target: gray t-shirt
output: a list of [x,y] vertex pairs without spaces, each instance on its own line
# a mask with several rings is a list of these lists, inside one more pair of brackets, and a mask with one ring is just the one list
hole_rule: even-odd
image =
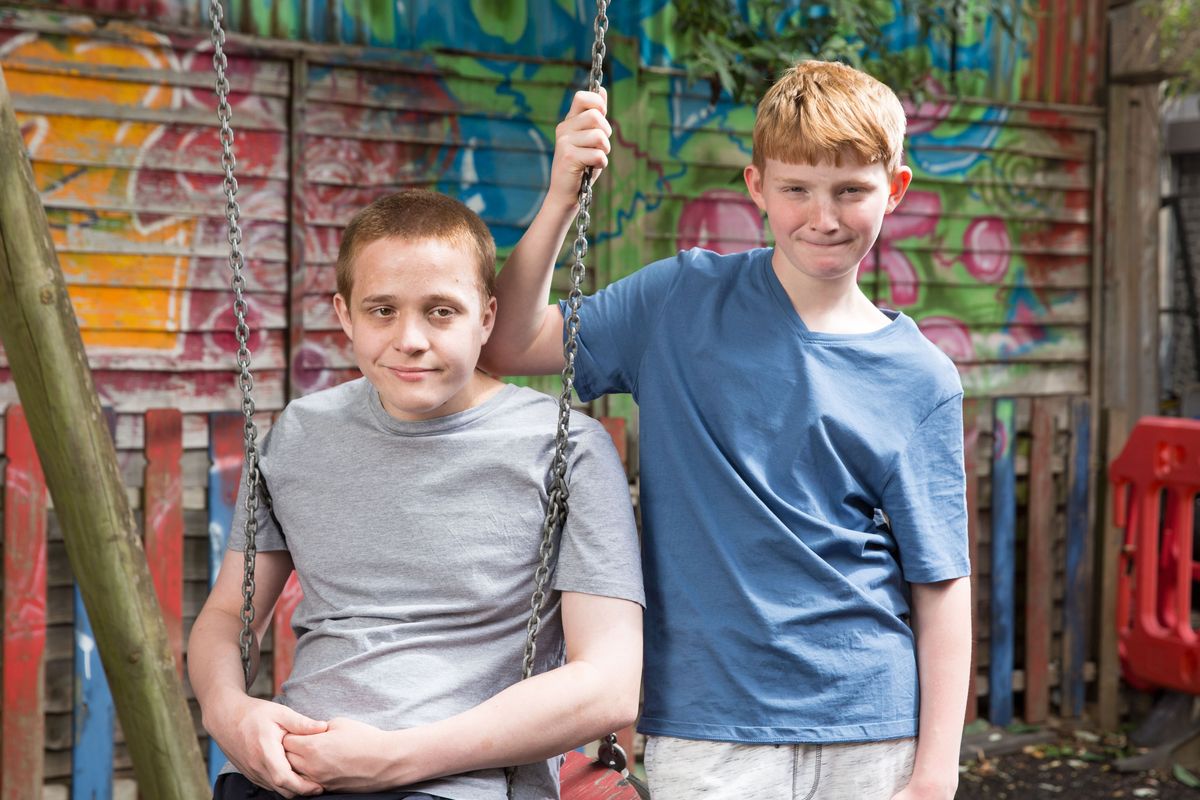
[[[518,680],[547,492],[557,408],[553,400],[530,389],[507,386],[479,406],[441,418],[409,423],[387,415],[372,384],[362,378],[291,402],[262,443],[261,470],[273,507],[260,513],[258,549],[290,551],[304,594],[291,620],[298,638],[293,670],[278,701],[312,718],[350,717],[389,731],[431,723],[474,707]],[[626,478],[607,432],[593,419],[573,413],[568,470],[570,513],[562,534],[550,595],[538,641],[536,673],[561,665],[564,653],[559,592],[568,591],[628,599],[644,605],[638,545]],[[407,787],[456,800],[495,800],[505,795],[503,771],[495,768],[449,777]],[[558,758],[518,770],[518,798],[558,798]],[[240,496],[232,530],[245,525]],[[231,549],[243,548],[240,535],[230,536]]]

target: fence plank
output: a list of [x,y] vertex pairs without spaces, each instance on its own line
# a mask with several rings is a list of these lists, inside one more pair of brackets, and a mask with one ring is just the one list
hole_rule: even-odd
[[1015,584],[1015,529],[1016,507],[1014,454],[1015,436],[1015,401],[1009,397],[995,400],[994,427],[994,447],[992,477],[991,583],[989,643],[989,719],[995,725],[1011,724],[1013,714],[1013,692]]
[[0,799],[23,800],[41,796],[44,770],[43,660],[46,642],[47,552],[46,543],[48,497],[45,481],[22,408],[10,405],[6,417],[6,446],[8,463],[5,471],[4,536],[3,723],[0,744]]
[[183,676],[183,525],[182,486],[183,425],[182,411],[177,409],[151,409],[145,415],[145,550],[159,604],[163,614],[170,646],[179,674]]
[[1091,453],[1091,411],[1088,399],[1079,397],[1071,405],[1072,448],[1070,457],[1067,508],[1065,591],[1063,607],[1062,670],[1062,702],[1061,715],[1065,717],[1080,717],[1084,710],[1085,688],[1084,670],[1088,641],[1088,610],[1092,568],[1088,551],[1089,525],[1089,468]]
[[75,622],[74,626],[75,644],[74,666],[75,678],[73,709],[73,728],[71,786],[71,800],[111,800],[113,783],[114,727],[115,712],[113,700],[81,593],[77,586],[74,590]]
[[1037,398],[1033,400],[1028,509],[1028,533],[1026,542],[1025,683],[1025,722],[1040,723],[1046,719],[1049,708],[1049,669],[1051,638],[1052,591],[1054,575],[1052,542],[1055,505],[1052,466],[1054,401],[1047,398]]
[[[74,588],[74,634],[75,638],[71,796],[73,800],[111,800],[113,791],[113,769],[115,706],[81,591],[77,584]],[[114,410],[107,407],[103,410],[110,434],[115,437],[116,415]]]
[[979,433],[979,401],[971,399],[964,401],[963,415],[964,421],[964,454],[969,552],[971,567],[970,579],[972,603],[972,642],[970,676],[965,722],[970,723],[978,718],[977,682],[975,678],[978,665],[978,634],[980,630],[978,581],[979,511],[977,453]]
[[273,671],[274,691],[276,695],[281,693],[282,686],[292,671],[296,638],[290,622],[295,608],[303,597],[303,593],[298,581],[297,575],[294,571],[289,578],[277,602],[272,623],[273,627]]
[[[230,533],[244,456],[243,445],[243,432],[244,418],[239,412],[214,413],[210,417],[209,454],[211,463],[208,486],[210,563],[209,578],[210,590],[217,577]],[[226,759],[215,740],[209,739],[209,780],[214,782]]]

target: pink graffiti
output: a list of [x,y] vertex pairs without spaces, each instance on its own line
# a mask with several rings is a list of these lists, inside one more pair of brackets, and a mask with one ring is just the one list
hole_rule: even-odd
[[[904,98],[902,102],[907,119],[907,134],[911,136],[931,131],[950,115],[952,108],[952,103],[944,100],[927,100],[918,104],[913,102],[912,98]],[[923,90],[933,97],[938,97],[947,95],[945,89],[940,82],[930,76],[925,82]]]
[[926,238],[934,235],[941,215],[941,197],[935,193],[914,191],[907,194],[896,212],[886,218],[876,247],[877,256],[868,255],[863,264],[863,272],[870,272],[876,264],[888,276],[890,284],[890,298],[880,298],[888,305],[895,308],[910,306],[917,302],[919,293],[919,279],[915,268],[906,255],[894,246],[897,241],[912,238]]
[[988,283],[998,283],[1004,278],[1010,265],[1011,257],[1011,244],[1007,227],[1002,219],[994,217],[983,217],[972,221],[965,231],[963,241],[963,262],[970,274],[981,281]]
[[959,320],[944,316],[931,316],[923,318],[917,325],[924,335],[948,356],[956,362],[969,361],[973,360],[975,355],[974,347],[968,327]]
[[764,228],[760,212],[748,196],[725,188],[705,191],[699,198],[689,201],[684,205],[677,228],[676,246],[681,249],[700,247],[722,254],[737,252],[765,245]]

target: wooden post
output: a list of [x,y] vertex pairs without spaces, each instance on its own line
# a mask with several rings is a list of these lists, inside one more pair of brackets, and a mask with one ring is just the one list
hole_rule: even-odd
[[157,800],[196,800],[210,796],[192,720],[173,661],[139,535],[117,464],[115,450],[102,415],[79,331],[3,76],[0,70],[0,333],[65,540],[68,558],[82,592],[142,793]]

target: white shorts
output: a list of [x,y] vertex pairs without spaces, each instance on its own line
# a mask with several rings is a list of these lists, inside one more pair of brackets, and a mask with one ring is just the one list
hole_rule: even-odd
[[913,770],[917,738],[894,739],[880,742],[783,745],[743,744],[652,736],[647,740],[644,762],[653,800],[693,800],[700,797],[727,800],[888,800],[906,786]]

